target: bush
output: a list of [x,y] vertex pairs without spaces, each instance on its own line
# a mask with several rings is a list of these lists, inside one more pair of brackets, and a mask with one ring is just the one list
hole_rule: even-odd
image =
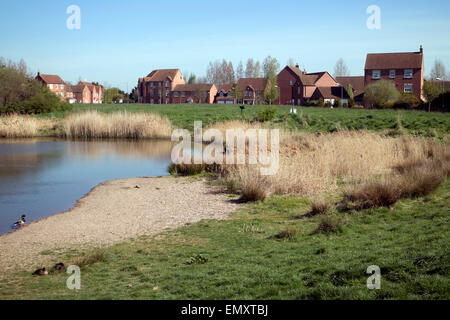
[[36,94],[30,98],[24,101],[17,101],[8,106],[0,108],[0,113],[7,114],[38,114],[54,112],[63,111],[68,111],[72,110],[72,105],[68,103],[63,101],[58,97],[51,92],[48,88],[42,86],[41,91]]
[[398,109],[416,109],[421,103],[419,99],[414,95],[409,93],[403,93],[399,99],[397,99],[393,105],[393,108]]
[[340,98],[336,98],[334,101],[333,107],[335,108],[339,108],[342,107],[341,99]]
[[327,101],[324,106],[328,108],[331,108],[332,107],[332,103],[329,101]]
[[323,198],[316,198],[310,200],[311,204],[311,209],[310,216],[321,215],[328,213],[331,209],[332,208],[332,204],[330,202]]
[[328,234],[335,233],[341,233],[342,231],[342,226],[341,224],[336,218],[328,216],[326,216],[321,219],[315,232],[316,233]]
[[265,122],[274,120],[275,117],[277,112],[276,108],[271,106],[272,107],[263,108],[265,109],[260,110],[257,117],[259,122]]
[[283,240],[291,241],[294,240],[298,232],[294,225],[291,227],[287,227],[287,228],[276,235],[275,236],[276,239]]

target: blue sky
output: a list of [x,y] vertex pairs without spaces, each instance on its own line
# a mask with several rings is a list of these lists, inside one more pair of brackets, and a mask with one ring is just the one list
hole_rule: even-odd
[[[244,63],[250,57],[261,60],[268,55],[275,56],[283,66],[291,56],[310,72],[327,70],[331,73],[338,58],[343,57],[353,75],[362,75],[366,52],[393,52],[418,51],[420,44],[424,46],[426,75],[430,70],[434,60],[439,57],[450,70],[450,40],[447,33],[450,28],[450,1],[436,0],[421,1],[409,0],[383,1],[375,0],[305,1],[301,0],[255,1],[229,0],[225,2],[210,1],[98,0],[27,0],[3,0],[0,5],[0,56],[15,60],[24,59],[32,71],[60,75],[64,80],[76,82],[79,78],[89,81],[97,81],[125,89],[135,87],[138,78],[157,68],[179,68],[185,73],[192,72],[203,76],[209,61],[224,58],[232,61],[235,67],[241,59]],[[369,5],[378,5],[381,9],[381,30],[368,30],[365,24],[369,16],[365,11]],[[66,29],[67,8],[71,5],[78,5],[81,10],[81,30]]]

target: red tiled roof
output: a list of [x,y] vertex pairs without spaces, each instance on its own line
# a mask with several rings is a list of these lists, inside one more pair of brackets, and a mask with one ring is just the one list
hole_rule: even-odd
[[172,91],[177,92],[194,92],[199,90],[203,91],[207,91],[212,89],[214,85],[212,84],[179,84],[181,85],[177,85]]
[[172,80],[174,79],[179,69],[158,69],[160,70],[155,70],[153,71],[143,79],[146,81],[158,82],[162,82],[166,80],[168,77],[171,81]]
[[287,66],[286,68],[287,68],[297,76],[301,81],[303,85],[315,85],[315,84],[326,72],[306,73],[300,70],[299,68],[291,66]]
[[253,90],[258,91],[264,91],[266,80],[265,78],[242,78],[238,80],[238,85],[242,87],[241,88],[245,89],[248,86],[250,86]]
[[64,81],[57,75],[55,75],[41,74],[39,72],[36,78],[40,77],[46,84],[64,84]]
[[228,92],[232,90],[233,85],[231,84],[223,84],[225,85],[221,85],[218,89],[218,91]]
[[365,70],[384,69],[405,69],[410,68],[414,69],[416,68],[420,69],[422,67],[423,57],[423,53],[419,52],[409,52],[405,53],[389,53],[367,54],[366,62],[365,66]]
[[365,80],[364,76],[348,76],[346,77],[336,77],[336,81],[340,84],[345,87],[350,84],[352,87],[354,91],[355,96],[359,95],[365,91]]
[[313,96],[315,96],[318,92],[320,96],[321,97],[325,99],[332,99],[341,98],[341,96],[345,99],[349,99],[349,98],[348,94],[345,89],[343,90],[339,87],[318,87],[314,93]]

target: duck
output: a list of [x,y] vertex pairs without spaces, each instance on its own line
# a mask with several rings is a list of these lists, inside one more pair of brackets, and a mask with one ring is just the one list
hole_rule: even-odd
[[34,275],[40,276],[47,275],[48,275],[48,272],[45,267],[44,268],[36,270],[33,274]]
[[55,270],[61,270],[65,269],[65,267],[64,263],[60,262],[61,263],[57,263],[54,267]]
[[15,226],[19,228],[23,227],[25,225],[26,221],[26,215],[22,215],[20,220],[14,223],[14,227]]

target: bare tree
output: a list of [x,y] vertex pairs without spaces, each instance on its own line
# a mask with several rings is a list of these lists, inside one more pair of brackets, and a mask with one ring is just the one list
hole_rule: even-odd
[[349,70],[345,62],[341,57],[337,62],[334,68],[334,77],[340,77],[349,76]]
[[255,64],[253,59],[251,58],[250,57],[247,61],[246,69],[245,72],[245,76],[246,78],[250,78],[254,77]]
[[263,69],[264,77],[266,78],[270,75],[274,75],[278,74],[280,67],[280,65],[277,59],[270,56],[269,56],[265,58],[263,64]]
[[244,77],[244,69],[242,61],[240,61],[236,70],[236,80],[237,80]]
[[259,61],[256,61],[255,66],[254,64],[253,77],[256,78],[260,78],[261,76],[261,66]]
[[438,78],[443,79],[447,79],[446,69],[444,64],[441,59],[436,59],[434,63],[434,65],[430,74],[431,81],[432,80],[436,80]]

